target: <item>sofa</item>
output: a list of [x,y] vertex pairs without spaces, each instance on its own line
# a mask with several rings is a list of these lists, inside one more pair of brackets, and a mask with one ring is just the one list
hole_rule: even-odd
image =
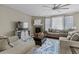
[[6,38],[5,40],[5,44],[1,46],[5,46],[0,48],[2,48],[2,49],[4,50],[0,52],[0,54],[25,54],[29,52],[35,45],[35,43],[33,39],[34,38],[29,37],[26,41],[21,40],[23,39],[18,39],[18,37],[17,36],[13,36],[8,38],[9,40],[8,39],[9,43],[8,45]]
[[47,32],[46,35],[46,37],[59,39],[59,37],[67,37],[67,34],[65,33],[59,33]]
[[62,36],[63,37],[67,37],[68,33],[68,30],[63,30],[53,29],[49,29],[49,31],[45,31],[46,35],[46,37],[60,39],[58,38]]
[[[76,38],[74,36],[75,40],[71,40],[68,38],[71,33],[72,36],[71,36],[71,39],[72,39],[73,36],[75,33],[79,33],[79,31],[73,31],[73,32],[69,32],[67,37],[61,37],[59,39],[60,40],[60,47],[61,49],[60,49],[60,52],[61,54],[79,54],[79,34],[78,34],[78,38]],[[74,33],[74,34],[73,33]],[[73,34],[73,35],[72,34]],[[77,37],[77,36],[76,36]]]

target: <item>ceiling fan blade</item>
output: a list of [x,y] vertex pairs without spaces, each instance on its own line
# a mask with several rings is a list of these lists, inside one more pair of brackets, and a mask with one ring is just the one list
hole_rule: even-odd
[[52,7],[46,6],[42,6],[45,7],[50,8]]
[[59,6],[62,7],[70,5],[71,4],[66,4],[64,5]]
[[70,9],[68,8],[56,8],[59,9]]
[[57,8],[61,6],[61,4],[59,4],[56,6]]

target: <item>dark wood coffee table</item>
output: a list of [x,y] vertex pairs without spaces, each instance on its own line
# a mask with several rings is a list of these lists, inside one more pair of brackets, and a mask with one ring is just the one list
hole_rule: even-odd
[[36,45],[40,45],[41,47],[42,43],[42,39],[41,39],[37,37],[33,37],[34,40]]
[[34,40],[36,45],[40,45],[40,46],[44,43],[45,39],[43,38],[33,37]]

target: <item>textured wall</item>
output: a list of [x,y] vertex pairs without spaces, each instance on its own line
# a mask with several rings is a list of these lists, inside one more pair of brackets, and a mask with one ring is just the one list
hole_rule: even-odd
[[0,35],[6,35],[6,34],[11,32],[14,31],[15,27],[14,29],[14,23],[18,21],[28,22],[29,24],[29,28],[31,31],[31,16],[27,15],[23,13],[10,8],[0,5]]

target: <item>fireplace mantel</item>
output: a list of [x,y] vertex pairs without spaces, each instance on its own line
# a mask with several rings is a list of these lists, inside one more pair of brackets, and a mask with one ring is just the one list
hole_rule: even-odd
[[43,24],[34,24],[34,27],[39,27],[43,26]]

